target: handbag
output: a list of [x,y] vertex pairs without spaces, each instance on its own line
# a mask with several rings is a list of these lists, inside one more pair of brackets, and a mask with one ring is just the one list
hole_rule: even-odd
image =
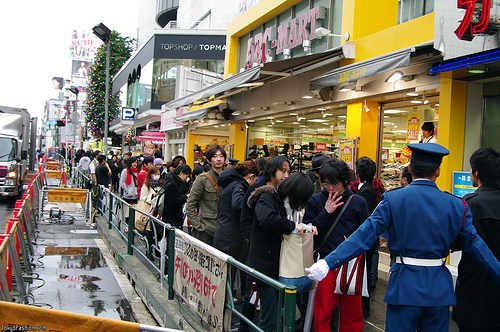
[[366,263],[366,257],[364,253],[352,259],[338,268],[336,282],[334,293],[338,294],[353,295],[360,295],[365,297],[369,297]]
[[[135,215],[135,229],[141,232],[150,231],[151,229],[149,219],[149,217],[145,215],[138,212],[136,212]],[[147,203],[143,200],[139,200],[137,204],[137,209],[141,210],[141,211],[149,213],[150,211],[151,205]]]
[[313,285],[313,281],[307,277],[308,273],[304,270],[314,263],[313,249],[314,241],[314,232],[307,232],[309,233],[297,234],[283,234],[281,245],[279,265],[279,281],[288,285],[297,287],[297,293],[301,293],[309,291]]

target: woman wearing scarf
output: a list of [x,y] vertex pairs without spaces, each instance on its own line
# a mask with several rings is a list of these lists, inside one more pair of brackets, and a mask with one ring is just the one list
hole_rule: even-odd
[[138,195],[137,194],[137,183],[138,163],[136,157],[131,157],[126,160],[126,168],[122,172],[120,178],[120,187],[123,191],[123,198],[127,203],[132,204],[136,204]]
[[[148,171],[143,185],[141,189],[140,198],[138,203],[137,208],[144,212],[149,213],[151,209],[151,204],[152,200],[160,190],[163,185],[163,182],[160,178],[160,171],[159,167],[154,166]],[[150,219],[146,216],[138,212],[136,212],[135,228],[139,231],[150,231],[151,229],[150,224],[146,222]]]

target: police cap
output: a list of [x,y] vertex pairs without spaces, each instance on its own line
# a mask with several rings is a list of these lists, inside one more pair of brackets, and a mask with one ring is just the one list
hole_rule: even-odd
[[412,152],[411,158],[417,160],[430,163],[437,164],[441,164],[443,156],[449,155],[449,150],[443,146],[439,144],[433,143],[417,143],[415,144],[409,144],[407,148],[410,148]]

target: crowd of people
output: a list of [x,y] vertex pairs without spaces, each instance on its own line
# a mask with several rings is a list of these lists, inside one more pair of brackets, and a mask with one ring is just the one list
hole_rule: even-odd
[[[283,155],[240,162],[228,157],[223,147],[216,144],[209,146],[205,153],[206,165],[191,168],[182,155],[165,162],[160,155],[138,159],[125,152],[123,160],[119,154],[100,155],[99,151],[83,152],[78,157],[78,170],[91,175],[93,196],[101,185],[121,194],[125,201],[149,213],[153,198],[161,193],[164,198],[163,212],[159,216],[164,221],[179,229],[188,222],[192,236],[228,254],[272,278],[278,279],[281,243],[283,234],[314,232],[314,247],[319,253],[318,261],[305,270],[310,278],[318,281],[314,303],[308,303],[307,293],[297,295],[297,304],[303,318],[308,305],[314,307],[314,331],[362,331],[365,318],[370,315],[370,297],[334,293],[338,268],[349,260],[365,252],[367,265],[369,294],[377,286],[379,237],[386,239],[391,253],[391,274],[385,298],[387,305],[386,331],[448,331],[449,305],[455,305],[453,317],[460,326],[460,332],[500,330],[500,323],[493,318],[500,308],[498,301],[500,293],[500,247],[494,238],[499,234],[500,205],[500,152],[492,148],[481,148],[472,155],[470,160],[473,183],[480,188],[464,200],[438,190],[435,182],[440,173],[442,158],[449,153],[444,147],[435,143],[409,144],[412,154],[411,162],[401,173],[401,187],[386,192],[380,180],[376,178],[377,171],[375,162],[367,157],[360,158],[352,171],[344,161],[319,154],[313,156],[311,169],[305,175],[299,172],[291,173],[290,161]],[[255,306],[250,299],[255,284],[259,294],[261,307],[259,327],[265,331],[275,331],[278,314],[278,291],[265,283],[232,271],[230,277],[233,288],[239,290],[242,297],[242,312],[250,321],[254,319]],[[451,275],[444,262],[451,249],[464,251],[459,267],[456,297]],[[136,222],[136,228],[150,236],[151,224]],[[241,319],[238,331],[249,331],[249,325]]]

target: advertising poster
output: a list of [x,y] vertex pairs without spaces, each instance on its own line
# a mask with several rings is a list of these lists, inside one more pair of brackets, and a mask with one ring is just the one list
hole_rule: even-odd
[[256,145],[264,145],[264,139],[260,138],[255,138],[254,143]]
[[332,143],[335,144],[339,142],[339,130],[333,130],[332,133]]
[[224,327],[224,317],[226,290],[227,270],[228,272],[227,259],[229,256],[213,248],[208,246],[202,242],[179,230],[176,230],[175,245],[175,251],[174,290],[189,306],[191,310],[195,312],[210,326],[211,330],[221,332],[225,330],[229,331],[230,326]]
[[406,140],[409,141],[418,141],[419,139],[420,123],[420,113],[412,113],[408,115],[407,131],[407,135]]
[[354,155],[353,157],[354,150],[353,145],[353,141],[344,141],[340,143],[340,152],[341,160],[342,160],[348,165],[350,169],[353,169],[353,165]]
[[452,194],[461,198],[462,197],[467,194],[472,193],[478,188],[473,187],[471,177],[469,172],[455,171],[453,173],[453,179]]

